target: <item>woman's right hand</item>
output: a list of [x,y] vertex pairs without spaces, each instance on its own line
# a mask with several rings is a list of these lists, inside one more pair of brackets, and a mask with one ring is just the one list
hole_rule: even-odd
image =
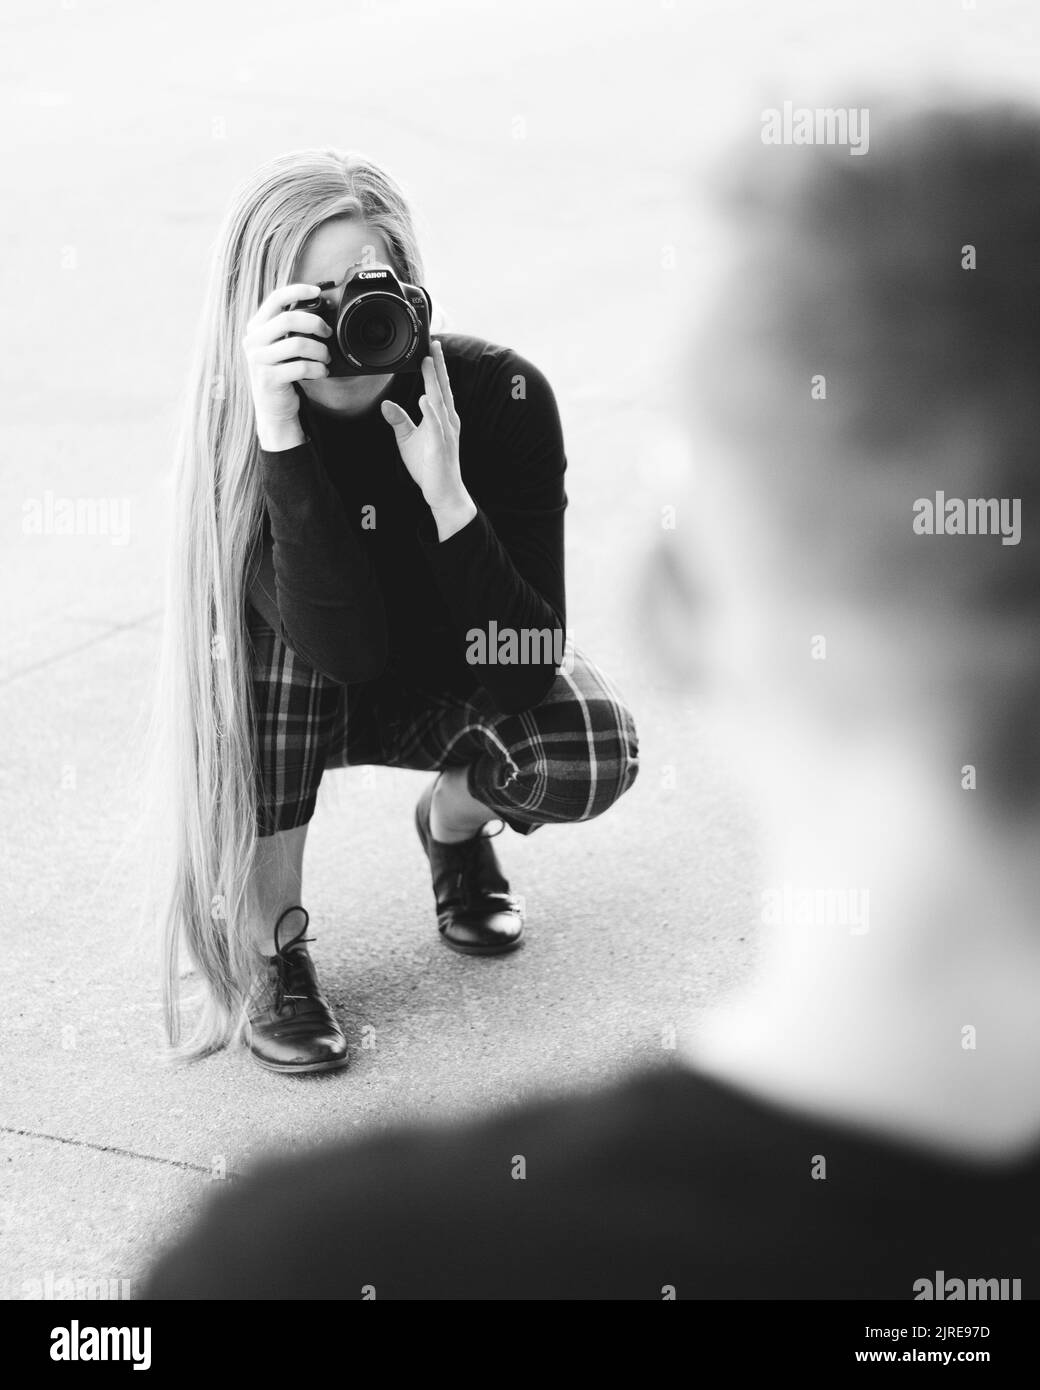
[[327,378],[331,358],[326,342],[299,335],[314,334],[323,340],[331,337],[332,329],[317,315],[304,309],[288,310],[286,304],[316,298],[320,292],[318,285],[292,284],[272,291],[249,322],[242,343],[247,359],[259,444],[267,451],[290,449],[303,442],[305,437],[299,421],[299,398],[294,388],[295,381]]

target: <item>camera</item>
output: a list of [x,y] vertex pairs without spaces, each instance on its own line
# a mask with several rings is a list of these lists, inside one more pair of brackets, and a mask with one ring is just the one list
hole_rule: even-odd
[[433,303],[425,288],[402,282],[388,265],[371,261],[351,268],[341,282],[319,282],[320,295],[316,299],[298,301],[288,307],[316,313],[334,330],[327,342],[331,357],[329,377],[419,372],[423,358],[430,353],[430,319]]

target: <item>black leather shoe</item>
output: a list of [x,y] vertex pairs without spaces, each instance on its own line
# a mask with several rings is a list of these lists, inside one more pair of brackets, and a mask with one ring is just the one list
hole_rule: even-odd
[[[257,1002],[261,1007],[249,1016],[248,1047],[255,1061],[268,1070],[286,1073],[312,1073],[342,1068],[348,1063],[346,1038],[322,992],[305,941],[309,915],[303,907],[289,907],[279,916],[274,935],[276,955],[266,958],[266,978],[262,981]],[[284,946],[279,945],[279,932],[285,917],[293,911],[303,912],[304,924],[299,933]]]
[[510,894],[508,882],[502,874],[490,840],[494,837],[483,829],[470,839],[455,844],[436,841],[430,831],[430,809],[435,781],[426,790],[417,804],[415,818],[419,837],[430,863],[439,930],[446,945],[463,954],[484,955],[503,954],[520,946],[524,927],[523,913],[519,899]]

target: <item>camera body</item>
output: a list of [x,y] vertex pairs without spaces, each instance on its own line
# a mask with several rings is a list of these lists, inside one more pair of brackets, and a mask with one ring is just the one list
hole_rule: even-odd
[[306,310],[319,316],[334,330],[327,343],[331,355],[329,377],[394,374],[420,371],[423,358],[430,353],[431,298],[425,288],[402,282],[387,264],[369,261],[350,268],[341,282],[319,282],[320,295],[316,299],[296,302],[289,307]]

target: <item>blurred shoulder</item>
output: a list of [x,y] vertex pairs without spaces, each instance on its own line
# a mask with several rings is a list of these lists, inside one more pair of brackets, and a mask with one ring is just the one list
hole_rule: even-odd
[[[654,1067],[585,1092],[533,1092],[482,1114],[459,1118],[415,1119],[290,1156],[268,1157],[226,1191],[214,1195],[201,1221],[159,1261],[145,1296],[149,1298],[206,1298],[357,1297],[359,1288],[374,1284],[391,1297],[526,1297],[556,1269],[564,1285],[592,1277],[589,1271],[608,1268],[622,1236],[612,1223],[622,1195],[651,1178],[669,1193],[668,1168],[678,1181],[688,1166],[688,1087]],[[583,1255],[598,1241],[612,1247],[597,1254]],[[659,1136],[650,1154],[646,1134]]]
[[609,1082],[584,1090],[535,1088],[527,1096],[499,1102],[488,1110],[461,1118],[415,1120],[390,1126],[293,1159],[277,1158],[261,1163],[255,1182],[277,1185],[286,1172],[306,1173],[306,1190],[336,1194],[363,1210],[381,1196],[398,1203],[413,1184],[426,1196],[434,1172],[441,1194],[455,1190],[460,1202],[476,1199],[486,1179],[496,1198],[504,1164],[509,1168],[516,1153],[526,1153],[537,1159],[541,1174],[558,1182],[585,1181],[587,1154],[627,1151],[637,1166],[642,1161],[647,1124],[656,1118],[666,1133],[665,1117],[688,1117],[692,1083],[683,1068],[640,1067]]

